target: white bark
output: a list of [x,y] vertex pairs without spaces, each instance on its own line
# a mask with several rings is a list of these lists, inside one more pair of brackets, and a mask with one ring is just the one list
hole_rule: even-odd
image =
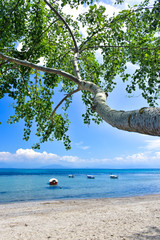
[[34,69],[44,72],[48,73],[55,74],[65,77],[73,81],[78,84],[79,84],[79,83],[78,79],[74,76],[66,72],[59,70],[51,68],[49,68],[44,66],[40,66],[36,64],[26,61],[25,61],[11,57],[5,55],[1,53],[0,54],[0,59],[5,60],[9,61],[7,62],[12,62],[18,64],[16,65],[20,65]]
[[106,103],[107,96],[105,92],[100,88],[94,84],[90,82],[82,82],[81,85],[81,89],[83,90],[87,90],[93,93],[94,95],[93,105],[93,109],[102,117],[102,119],[114,127],[118,128],[119,129],[128,131],[133,132],[156,136],[160,136],[160,108],[141,108],[140,110],[130,111],[117,111],[110,108]]
[[[93,83],[84,81],[70,74],[60,70],[49,68],[43,66],[39,66],[35,64],[10,57],[4,55],[0,53],[0,59],[4,60],[28,67],[36,69],[41,71],[59,75],[71,80],[78,84],[78,90],[83,90],[90,91],[94,96],[93,104],[93,108],[100,116],[105,121],[114,127],[119,129],[128,131],[141,133],[156,136],[160,136],[160,108],[143,108],[139,110],[131,111],[117,111],[112,109],[108,106],[106,102],[107,96],[105,92],[99,87]],[[78,77],[79,74],[75,65],[75,67]]]

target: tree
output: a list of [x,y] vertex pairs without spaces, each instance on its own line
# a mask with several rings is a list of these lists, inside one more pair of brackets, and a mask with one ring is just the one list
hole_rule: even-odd
[[[73,94],[79,91],[82,91],[82,100],[86,105],[87,110],[83,115],[84,123],[89,124],[91,120],[99,124],[103,120],[115,127],[123,130],[145,134],[160,136],[160,108],[156,107],[157,101],[160,91],[160,39],[159,35],[160,25],[160,4],[159,0],[155,0],[153,6],[149,5],[149,0],[146,0],[138,6],[130,7],[111,17],[107,17],[104,6],[97,6],[93,0],[62,0],[60,5],[57,1],[50,0],[50,4],[47,0],[0,0],[0,7],[1,12],[0,27],[0,99],[7,95],[14,101],[13,107],[16,113],[8,119],[8,123],[18,122],[20,119],[24,119],[25,123],[24,134],[24,139],[28,140],[30,135],[33,122],[37,123],[37,130],[36,134],[40,139],[40,143],[50,140],[63,140],[66,149],[70,149],[70,140],[67,134],[69,126],[69,122],[67,110],[71,103]],[[118,74],[124,82],[129,81],[126,90],[129,94],[139,88],[142,94],[148,103],[149,107],[133,111],[117,111],[110,108],[106,102],[108,94],[111,94],[116,84],[115,78]],[[71,15],[63,14],[63,8],[67,3],[73,8],[81,4],[89,4],[88,12],[77,16],[76,22]],[[54,92],[56,88],[61,83],[61,89],[66,95],[58,105],[54,107]],[[127,63],[137,64],[137,68],[132,75],[127,72]],[[96,58],[96,51],[100,49],[103,60],[101,64]],[[79,23],[83,26],[87,27],[87,35],[85,38],[81,31]],[[39,62],[42,58],[45,64],[40,67]],[[56,113],[57,109],[62,107],[61,113]],[[34,147],[39,148],[41,144],[37,143]],[[118,4],[123,1],[116,0]],[[21,49],[17,48],[20,43]]]

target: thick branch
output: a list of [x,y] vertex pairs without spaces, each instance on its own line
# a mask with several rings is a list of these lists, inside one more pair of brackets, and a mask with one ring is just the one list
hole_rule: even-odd
[[12,62],[17,64],[20,65],[31,68],[44,72],[48,73],[55,74],[59,75],[71,80],[77,84],[79,85],[80,81],[74,76],[66,72],[59,70],[51,68],[46,67],[44,66],[40,66],[36,64],[21,60],[7,56],[1,53],[0,54],[0,59],[5,60],[9,61],[7,62]]
[[71,36],[74,43],[75,48],[75,52],[78,52],[78,46],[75,38],[69,26],[65,20],[63,18],[56,10],[48,1],[44,0],[45,3],[49,6],[52,11],[54,11],[54,12],[65,25],[69,32]]
[[78,53],[75,53],[74,55],[73,62],[74,70],[76,75],[78,79],[78,80],[82,81],[81,76],[79,71],[78,60]]
[[81,89],[83,90],[87,90],[93,93],[94,94],[93,107],[94,111],[96,111],[102,118],[105,121],[114,127],[131,132],[135,132],[150,135],[156,136],[160,136],[160,108],[154,108],[150,107],[148,108],[143,108],[139,110],[131,111],[117,111],[110,108],[106,103],[106,98],[107,98],[106,94],[103,90],[93,83],[84,81],[82,82],[81,83]]
[[50,117],[52,120],[53,122],[53,117],[56,111],[61,104],[69,97],[75,93],[81,90],[79,88],[75,90],[66,95],[60,102],[53,111]]

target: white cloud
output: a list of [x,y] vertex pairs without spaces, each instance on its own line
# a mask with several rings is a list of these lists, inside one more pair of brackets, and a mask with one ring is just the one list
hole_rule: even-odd
[[7,161],[9,158],[10,160],[10,158],[12,154],[9,152],[0,152],[0,161]]
[[74,144],[79,148],[83,150],[86,150],[90,148],[90,146],[84,146],[83,142],[82,141]]
[[146,146],[145,148],[149,150],[158,149],[160,149],[160,138],[152,140],[146,140],[147,145]]
[[76,156],[65,156],[61,157],[61,159],[67,162],[72,162],[73,163],[81,161],[80,158],[79,158]]
[[23,149],[21,148],[17,150],[16,153],[4,152],[0,152],[0,161],[3,162],[9,163],[14,162],[23,162],[26,164],[32,162],[36,164],[43,164],[45,165],[56,164],[73,163],[82,162],[83,160],[76,156],[60,156],[52,153],[48,153],[45,151],[41,153],[42,152],[38,152],[32,149]]
[[21,51],[22,47],[23,47],[23,43],[21,41],[17,47],[17,50],[20,51]]
[[121,157],[115,157],[115,160],[118,161],[123,161],[123,158]]
[[[119,167],[123,168],[128,167],[160,167],[160,151],[154,151],[153,145],[158,141],[148,141],[149,143],[150,149],[147,149],[148,151],[134,153],[134,154],[120,156],[116,156],[113,158],[93,158],[95,157],[87,158],[82,158],[78,156],[66,155],[62,156],[52,153],[47,153],[46,151],[40,152],[36,151],[32,149],[27,149],[19,148],[15,153],[5,152],[0,152],[0,162],[9,164],[16,163],[16,166],[21,163],[21,166],[28,166],[27,163],[31,166],[45,166],[55,164],[72,167],[107,167],[111,168],[114,167],[118,168]],[[86,150],[88,146],[83,146],[83,142],[79,142],[76,146]],[[158,146],[160,145],[155,145]]]
[[132,160],[130,161],[135,162],[146,161],[148,158],[147,153],[137,153],[135,154],[129,155],[125,158],[128,160]]
[[90,148],[89,146],[81,146],[81,149],[86,150]]
[[36,65],[43,66],[47,63],[46,62],[44,57],[40,57],[39,59],[39,63]]
[[76,19],[79,14],[81,14],[85,13],[88,9],[90,7],[86,7],[81,5],[76,9],[77,8],[72,9],[70,6],[70,5],[67,4],[63,9],[63,11],[64,13],[69,14],[73,16],[73,20],[77,20]]
[[[77,9],[73,8],[75,9],[69,8],[71,7],[67,4],[63,9],[63,12],[67,14],[69,14],[73,16],[73,20],[76,20],[79,14],[82,14],[88,11],[89,7],[89,6],[80,5]],[[118,13],[121,9],[119,7],[112,5],[114,6],[107,4],[105,4],[105,3],[101,1],[101,2],[95,4],[99,7],[101,5],[105,7],[106,9],[106,10],[105,14],[109,16],[109,17],[113,16],[113,13],[118,14]],[[83,24],[79,23],[80,28],[80,32],[82,33],[84,37],[87,37],[87,25],[86,27],[82,27],[82,25]]]
[[118,6],[107,4],[101,1],[102,2],[97,3],[97,5],[98,7],[102,5],[103,6],[106,8],[105,14],[109,16],[110,17],[112,17],[115,12],[116,16],[119,12],[120,10],[121,12],[121,8],[119,6],[121,5]]
[[44,151],[43,153],[37,152],[32,149],[23,149],[21,148],[16,151],[16,156],[19,157],[23,157],[32,159],[36,158],[41,159],[46,159],[44,160],[50,159],[54,159],[58,157],[56,154],[48,153]]
[[155,155],[151,158],[154,159],[160,160],[160,152],[155,152]]

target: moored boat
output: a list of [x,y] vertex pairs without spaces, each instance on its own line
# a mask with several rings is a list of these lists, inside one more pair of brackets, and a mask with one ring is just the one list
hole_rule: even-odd
[[117,177],[119,176],[111,174],[110,177],[110,178],[115,179],[119,178]]
[[57,185],[58,184],[58,180],[54,178],[52,178],[49,180],[49,184],[52,185]]
[[92,179],[94,179],[96,177],[92,175],[87,175],[87,178]]
[[74,178],[74,175],[73,174],[69,174],[68,177],[70,178]]

